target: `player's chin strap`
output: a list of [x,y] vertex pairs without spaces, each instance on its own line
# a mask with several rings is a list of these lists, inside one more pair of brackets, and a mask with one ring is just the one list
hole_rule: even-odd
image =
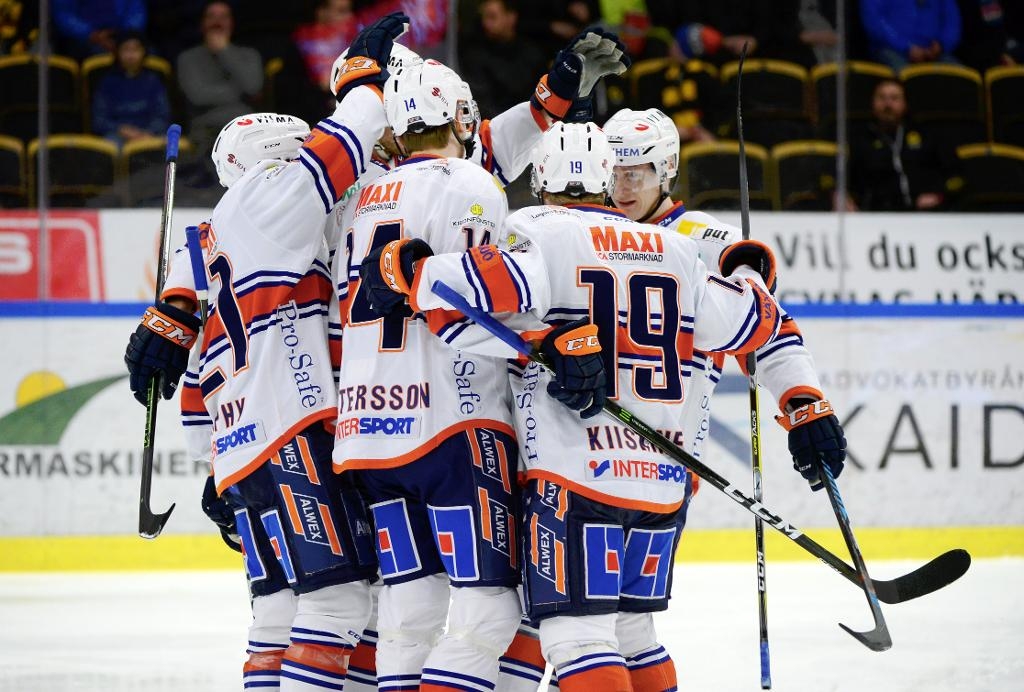
[[469,136],[465,139],[461,138],[457,129],[455,119],[449,122],[451,130],[456,139],[463,145],[464,149],[463,159],[471,159],[475,149],[475,139],[477,127],[475,123],[469,132]]
[[647,223],[655,214],[660,207],[664,200],[668,198],[669,194],[663,190],[662,191],[658,199],[654,202],[645,215],[637,220],[640,223]]

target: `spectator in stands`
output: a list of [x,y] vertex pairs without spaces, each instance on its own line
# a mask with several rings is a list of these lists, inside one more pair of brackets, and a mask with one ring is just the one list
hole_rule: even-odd
[[190,120],[189,133],[201,157],[205,160],[216,136],[225,123],[233,117],[257,110],[264,77],[262,59],[255,49],[234,45],[231,41],[233,30],[233,17],[230,5],[222,0],[215,0],[207,4],[201,20],[202,43],[181,53],[177,61],[177,74]]
[[962,62],[982,72],[990,67],[1001,65],[1024,64],[1024,3],[1012,0],[957,0],[962,23],[963,40],[956,54]]
[[91,111],[93,132],[119,144],[149,136],[161,136],[165,133],[170,121],[168,96],[166,87],[160,75],[143,67],[146,51],[142,33],[131,31],[119,34],[116,43],[114,66],[99,82],[92,100]]
[[957,63],[952,53],[959,43],[961,36],[961,19],[955,0],[861,0],[861,20],[868,37],[872,59],[900,70],[909,63],[938,62]]
[[332,65],[342,51],[346,49],[356,35],[357,29],[351,0],[319,0],[314,11],[314,21],[299,25],[292,35],[292,39],[304,61],[310,81],[329,94]]
[[124,30],[144,31],[146,24],[147,12],[144,0],[51,0],[51,12],[57,36],[57,51],[80,60],[90,55],[114,51],[116,34]]
[[547,70],[548,55],[535,43],[521,36],[517,29],[519,15],[514,0],[481,0],[479,9],[482,32],[475,38],[464,42],[460,57],[461,73],[470,86],[484,118],[493,117],[517,104],[529,99],[535,87],[537,78]]
[[198,44],[203,37],[200,30],[202,14],[209,0],[147,0],[148,14],[149,18],[146,33],[150,41],[149,46],[153,54],[161,56],[174,65],[181,52]]
[[910,124],[907,118],[907,107],[903,85],[896,80],[887,79],[880,82],[874,90],[872,105],[874,119],[860,136],[852,139],[849,163],[849,189],[853,198],[847,205],[851,210],[882,211],[923,211],[940,209],[946,202],[945,193],[953,168],[950,154],[924,133]]

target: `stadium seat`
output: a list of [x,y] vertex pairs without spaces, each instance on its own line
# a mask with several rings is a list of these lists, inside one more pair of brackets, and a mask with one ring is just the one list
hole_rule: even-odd
[[837,147],[835,143],[817,140],[790,141],[771,148],[769,163],[769,181],[776,209],[787,211],[830,211],[832,207],[832,196],[835,189],[835,182]]
[[[16,137],[25,141],[38,136],[39,60],[37,56],[26,54],[0,57],[0,133]],[[47,100],[50,116],[48,126],[51,133],[79,132],[81,127],[80,103],[78,77],[79,71],[77,62],[65,56],[49,56],[48,61],[48,77]]]
[[965,211],[1001,211],[1024,212],[1024,148],[1002,144],[981,143],[961,146],[957,150],[965,186],[959,196],[960,208]]
[[[666,113],[680,126],[691,127],[699,123],[706,124],[706,117],[712,110],[719,91],[718,74],[714,66],[695,59],[682,64],[670,58],[656,58],[636,62],[625,74],[625,104],[618,106],[640,110],[655,107]],[[609,102],[613,93],[613,84],[609,89]],[[609,108],[613,114],[617,108]]]
[[[92,135],[53,135],[47,139],[48,164],[47,168],[48,182],[47,200],[50,206],[61,207],[89,206],[90,199],[105,206],[118,206],[117,199],[113,197],[118,155],[117,146],[108,140]],[[28,146],[28,152],[31,202],[34,206],[40,195],[39,182],[36,178],[36,163],[41,141],[35,138]]]
[[[91,106],[93,95],[102,77],[112,68],[114,60],[113,55],[108,53],[88,57],[82,62],[80,75],[82,91],[83,132],[89,132],[91,127]],[[170,64],[166,59],[152,55],[146,55],[142,68],[158,73],[169,91],[172,87],[172,69]]]
[[8,136],[0,136],[0,208],[23,207],[27,205],[28,193],[25,165],[25,146],[19,139]]
[[[728,209],[733,210],[740,208],[739,166],[739,143],[734,141],[692,143],[682,149],[680,160],[680,182],[683,198],[687,206],[696,210]],[[747,166],[750,196],[750,209],[772,209],[771,196],[765,188],[765,172],[768,158],[766,149],[752,142],[746,145]]]
[[[847,122],[868,121],[872,116],[871,108],[873,91],[878,82],[886,78],[895,79],[897,74],[888,66],[871,62],[849,60],[846,64]],[[825,63],[813,67],[810,73],[811,92],[814,98],[814,111],[819,137],[828,140],[834,140],[836,135],[837,88],[839,67],[839,63]]]
[[901,70],[899,77],[904,84],[909,114],[911,118],[923,128],[942,138],[952,147],[986,140],[982,78],[976,70],[960,65],[929,63],[912,65]]
[[[814,133],[807,104],[808,72],[802,66],[785,61],[752,59],[745,62],[742,83],[742,97],[744,136],[746,140],[768,147],[787,140],[810,138]],[[736,118],[736,101],[739,61],[725,64],[720,71],[723,86],[721,124],[717,132],[724,137],[733,138],[737,137]]]
[[988,69],[985,74],[985,87],[988,121],[989,137],[990,141],[1024,147],[1024,66],[1016,66],[1001,66]]
[[[124,189],[126,207],[157,207],[162,205],[166,167],[166,137],[153,137],[128,142],[122,147],[119,167]],[[188,138],[182,137],[179,142],[179,157],[185,157],[193,150]]]

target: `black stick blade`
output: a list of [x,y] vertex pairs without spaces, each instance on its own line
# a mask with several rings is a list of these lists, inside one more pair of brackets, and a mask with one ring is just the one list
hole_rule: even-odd
[[139,529],[139,533],[140,537],[148,539],[154,539],[159,536],[168,520],[175,506],[173,503],[167,511],[161,514],[154,514],[147,504],[140,502]]
[[892,639],[884,622],[880,623],[876,623],[876,627],[872,631],[866,632],[858,632],[839,622],[840,627],[868,648],[873,651],[879,652],[887,650],[892,647]]
[[954,549],[943,554],[910,573],[889,581],[879,580],[872,580],[878,599],[888,604],[894,604],[918,598],[943,588],[963,576],[969,569],[971,562],[971,555],[964,549]]

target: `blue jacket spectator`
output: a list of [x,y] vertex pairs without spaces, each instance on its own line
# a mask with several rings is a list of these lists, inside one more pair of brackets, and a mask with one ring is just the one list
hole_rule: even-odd
[[898,71],[909,63],[932,62],[957,62],[951,54],[961,40],[961,20],[956,0],[861,0],[861,19],[869,40],[869,47],[874,60],[890,65]]
[[111,70],[101,78],[92,100],[92,128],[95,133],[119,144],[144,137],[163,135],[169,124],[169,105],[166,87],[160,75],[153,71],[142,68],[146,53],[141,34],[130,32],[119,37],[115,57],[115,63]]
[[114,51],[116,34],[123,31],[143,31],[148,18],[144,0],[51,0],[51,11],[57,34],[63,43],[58,49],[79,60],[90,55]]

